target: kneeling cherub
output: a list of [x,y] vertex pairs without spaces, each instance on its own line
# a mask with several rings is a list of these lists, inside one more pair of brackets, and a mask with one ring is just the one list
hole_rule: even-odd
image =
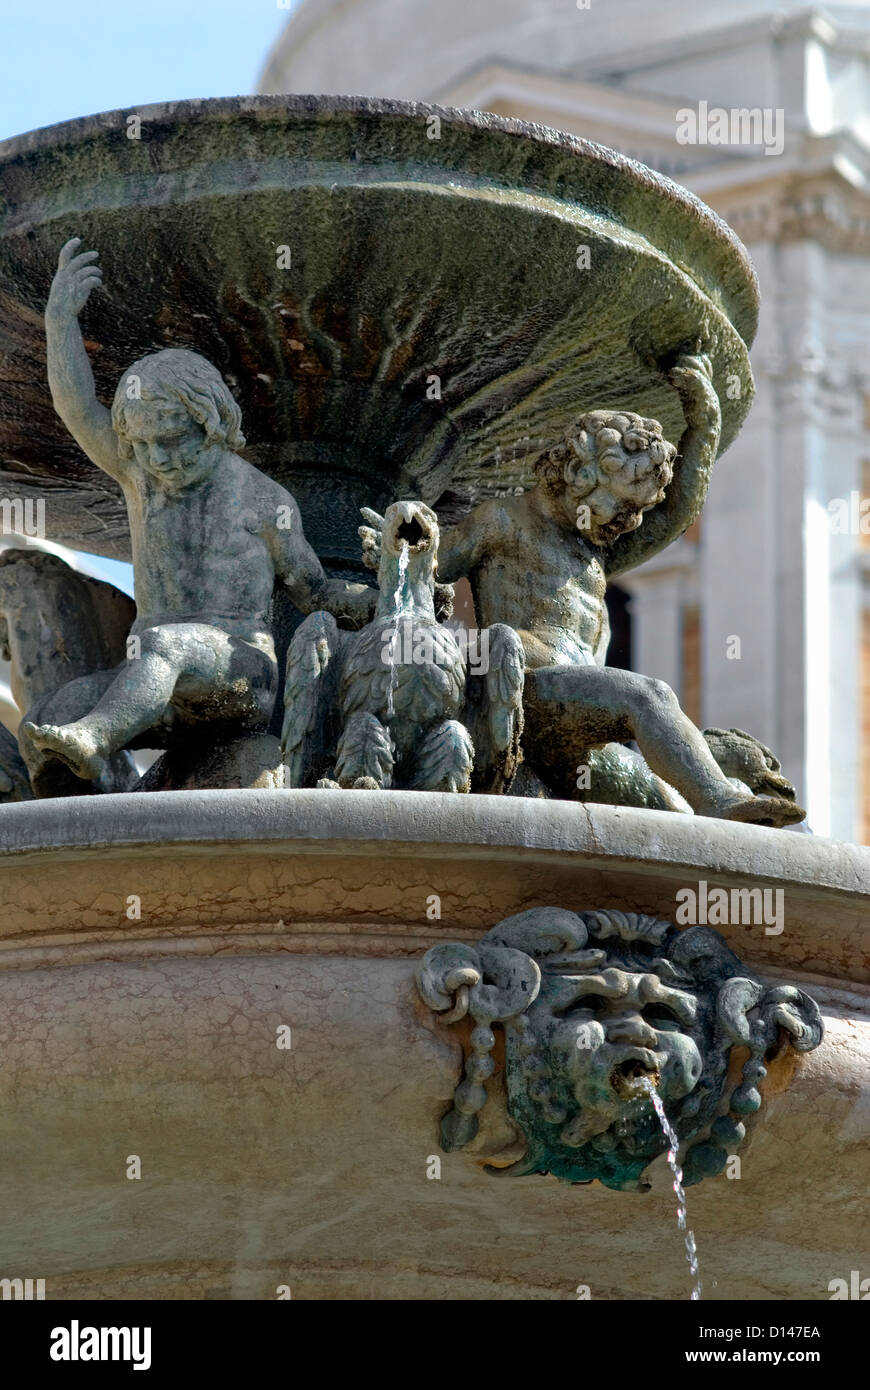
[[107,758],[153,728],[176,721],[223,721],[243,732],[264,729],[271,715],[278,686],[276,652],[268,618],[275,580],[283,580],[295,605],[306,614],[323,608],[357,627],[370,618],[377,596],[368,586],[328,579],[304,535],[298,506],[289,492],[236,454],[244,444],[239,407],[215,367],[192,350],[170,349],[148,355],[132,365],[119,384],[111,412],[98,401],[78,317],[92,289],[102,283],[95,250],[76,255],[77,237],[62,247],[46,310],[49,385],[57,413],[93,463],[120,483],[127,504],[132,544],[137,617],[130,632],[139,638],[138,653],[107,674],[102,697],[84,716],[62,726],[24,724],[21,747],[65,762],[79,778],[99,782]]

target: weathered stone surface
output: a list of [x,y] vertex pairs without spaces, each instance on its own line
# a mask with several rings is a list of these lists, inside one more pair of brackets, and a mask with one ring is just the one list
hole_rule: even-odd
[[[657,363],[695,338],[702,321],[713,331],[714,378],[725,412],[721,448],[727,447],[750,406],[752,387],[746,349],[755,332],[758,292],[747,256],[725,225],[686,190],[616,153],[563,134],[492,116],[368,99],[299,96],[187,102],[100,115],[25,135],[0,145],[4,200],[0,225],[0,350],[7,364],[0,415],[3,486],[21,495],[45,494],[50,535],[101,553],[128,556],[127,530],[119,491],[87,463],[54,416],[45,386],[41,314],[59,244],[76,234],[102,251],[108,290],[89,305],[85,321],[100,395],[107,399],[131,360],[165,346],[190,347],[214,361],[237,396],[250,433],[247,457],[297,496],[311,541],[327,568],[357,566],[357,508],[411,495],[433,504],[447,492],[464,497],[527,481],[536,456],[558,439],[578,409],[600,406],[641,411],[678,437],[680,412]],[[441,380],[441,400],[427,400],[427,377]],[[128,139],[128,113],[141,119],[141,139]],[[577,267],[580,245],[589,247],[593,271]],[[282,245],[291,251],[290,269],[277,267]]]
[[144,792],[196,789],[237,789],[278,788],[284,786],[284,773],[279,742],[275,735],[257,734],[241,737],[214,738],[212,731],[189,730],[153,763],[134,790]]
[[[582,1283],[594,1298],[687,1299],[689,1285],[670,1177],[663,1165],[651,1171],[652,1191],[640,1196],[542,1178],[492,1179],[464,1154],[440,1155],[441,1180],[428,1180],[439,1118],[449,1106],[461,1058],[460,1045],[415,1001],[412,961],[303,956],[221,959],[217,940],[208,959],[112,960],[65,969],[0,972],[0,1137],[7,1171],[0,1257],[9,1273],[37,1268],[46,1279],[46,1297],[275,1299],[279,1285],[290,1285],[293,1299],[575,1299]],[[827,1299],[829,1281],[860,1264],[864,1195],[870,1182],[870,1112],[863,1097],[870,1050],[868,1002],[831,990],[825,1000],[826,1042],[814,1054],[773,1064],[765,1083],[765,1120],[743,1154],[741,1180],[712,1179],[690,1190],[690,1221],[698,1242],[705,1299]],[[131,1153],[142,1158],[141,1182],[124,1177]],[[292,1029],[290,1050],[275,1046],[281,1027]],[[147,889],[142,924],[128,923],[130,939],[144,935]]]
[[0,803],[28,800],[32,799],[33,794],[27,769],[20,755],[16,739],[5,726],[0,725]]
[[[89,959],[100,943],[129,937],[125,897],[147,879],[149,936],[154,952],[174,951],[200,927],[222,935],[223,949],[242,954],[249,949],[418,955],[441,940],[475,940],[501,917],[548,902],[575,911],[580,902],[671,917],[679,888],[782,888],[784,895],[784,931],[770,936],[762,926],[716,925],[731,947],[758,970],[781,968],[870,984],[870,949],[866,929],[867,896],[870,891],[870,849],[812,837],[667,813],[497,796],[373,791],[343,796],[325,790],[167,792],[159,796],[126,795],[6,806],[0,814],[0,899],[9,907],[0,920],[0,948],[42,959]],[[430,895],[438,894],[440,918],[426,914]]]
[[[503,1067],[498,1059],[474,1152],[441,1155],[441,1182],[426,1179],[463,1061],[459,1032],[441,1027],[415,995],[414,961],[439,941],[476,941],[494,920],[539,904],[624,906],[665,916],[680,884],[785,886],[784,933],[737,925],[719,929],[762,978],[807,989],[823,1007],[827,1038],[808,1057],[773,1061],[762,1084],[764,1119],[742,1149],[742,1180],[708,1179],[689,1194],[706,1298],[827,1298],[830,1279],[850,1275],[869,1172],[870,1113],[864,1099],[870,1055],[870,956],[865,938],[870,851],[807,837],[668,814],[509,798],[397,792],[207,791],[46,801],[0,807],[0,1140],[8,1176],[0,1258],[10,1273],[39,1267],[48,1297],[265,1298],[290,1283],[293,1297],[573,1299],[581,1282],[598,1298],[687,1298],[689,1286],[669,1175],[653,1164],[650,1193],[639,1196],[533,1177],[494,1181],[479,1168],[506,1147]],[[129,1154],[142,1158],[143,1181],[124,1178]],[[291,1028],[291,1048],[275,1045],[281,1027]]]

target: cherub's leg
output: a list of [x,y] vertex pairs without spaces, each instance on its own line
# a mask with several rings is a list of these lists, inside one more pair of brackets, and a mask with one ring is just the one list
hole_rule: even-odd
[[464,725],[455,720],[445,720],[434,727],[426,734],[414,751],[415,772],[407,787],[412,790],[422,790],[469,793],[474,753],[471,737]]
[[616,668],[599,667],[553,666],[526,673],[526,687],[539,708],[538,720],[546,720],[546,706],[561,706],[564,714],[576,708],[579,742],[597,743],[634,737],[651,770],[683,795],[697,814],[730,819],[786,824],[801,818],[800,808],[774,797],[747,797],[736,790],[720,769],[699,730],[683,712],[672,690],[663,682]]
[[520,635],[511,627],[497,622],[479,634],[479,651],[469,650],[467,690],[469,697],[464,716],[472,732],[474,751],[474,789],[478,792],[504,793],[509,789],[521,760],[520,745],[523,728],[524,651]]
[[349,717],[339,740],[336,761],[336,779],[341,788],[384,789],[391,787],[394,763],[394,750],[389,730],[370,712],[357,711]]
[[94,708],[117,674],[117,667],[80,677],[41,697],[27,712],[18,732],[20,750],[28,768],[35,795],[40,798],[47,797],[91,794],[95,791],[112,792],[131,790],[139,780],[139,774],[130,754],[120,750],[106,760],[105,771],[94,785],[81,781],[72,771],[68,764],[53,756],[49,750],[36,747],[28,736],[28,730],[44,726],[71,723]]
[[158,722],[165,713],[181,674],[206,683],[215,678],[219,664],[216,646],[200,637],[193,626],[175,625],[147,630],[141,634],[141,656],[128,660],[118,668],[115,677],[92,711],[81,719],[66,725],[26,725],[26,732],[34,747],[49,751],[66,764],[83,780],[97,780],[103,772],[107,758]]

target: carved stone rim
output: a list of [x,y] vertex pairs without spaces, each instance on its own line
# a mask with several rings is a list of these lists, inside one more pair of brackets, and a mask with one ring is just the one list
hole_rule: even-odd
[[518,797],[427,792],[251,789],[176,791],[46,799],[0,806],[0,865],[11,856],[47,850],[58,852],[95,848],[149,846],[164,848],[207,842],[262,849],[264,842],[283,843],[290,852],[310,843],[329,841],[340,855],[349,842],[376,853],[387,842],[391,853],[406,845],[413,854],[426,850],[455,859],[480,848],[547,853],[579,853],[611,859],[637,857],[651,862],[732,870],[770,880],[802,882],[817,888],[836,888],[862,897],[870,893],[870,847],[788,832],[668,812]]
[[870,847],[813,836],[669,812],[513,796],[406,791],[337,791],[317,789],[167,790],[155,795],[132,793],[28,801],[0,805],[0,863],[10,855],[50,849],[58,851],[106,847],[161,846],[223,842],[261,847],[264,841],[284,841],[288,847],[324,840],[340,843],[408,845],[416,852],[425,846],[452,856],[484,847],[550,852],[591,852],[614,858],[638,854],[654,862],[712,865],[846,890],[862,896],[870,893]]
[[[143,942],[173,939],[172,952],[190,955],[224,949],[253,954],[265,949],[320,954],[416,956],[437,940],[475,939],[497,919],[545,902],[579,912],[593,905],[650,913],[673,921],[677,890],[706,881],[710,887],[784,889],[785,929],[781,935],[766,935],[763,925],[713,925],[757,969],[809,973],[831,982],[870,984],[870,951],[866,931],[870,878],[870,849],[797,834],[667,813],[520,798],[415,792],[211,790],[47,800],[0,806],[0,967],[25,964],[34,951],[49,965],[54,952],[90,944],[111,956],[113,941],[135,954]],[[142,922],[127,920],[124,907],[129,893],[145,892]],[[425,913],[428,893],[442,895],[442,916],[431,921]]]

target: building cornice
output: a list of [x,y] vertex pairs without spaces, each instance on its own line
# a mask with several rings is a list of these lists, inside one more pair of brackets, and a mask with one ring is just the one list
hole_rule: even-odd
[[500,103],[535,104],[576,120],[586,117],[598,124],[611,124],[614,130],[633,135],[650,136],[672,142],[676,151],[680,149],[676,142],[675,101],[647,95],[611,85],[562,76],[538,69],[517,66],[486,58],[438,91],[436,99],[439,103],[488,111]]
[[805,179],[793,176],[787,180],[775,181],[765,193],[756,188],[741,190],[734,187],[720,197],[707,197],[745,245],[762,242],[788,243],[799,241],[814,241],[830,252],[870,257],[870,195],[859,192],[845,182],[834,168],[826,177],[810,176]]
[[702,59],[737,48],[773,42],[815,41],[836,52],[870,56],[870,33],[841,24],[823,8],[805,10],[793,15],[772,14],[693,33],[681,38],[671,38],[612,55],[600,54],[589,64],[575,64],[571,70],[580,78],[594,74],[598,79],[619,79],[636,70],[652,68],[687,59]]
[[503,64],[487,63],[474,69],[438,96],[454,105],[479,109],[532,108],[551,115],[556,129],[567,121],[579,130],[585,118],[606,130],[600,139],[622,149],[644,142],[662,142],[661,159],[672,149],[681,166],[676,176],[672,166],[667,171],[717,210],[745,243],[812,239],[833,251],[870,256],[870,151],[851,129],[823,137],[792,131],[784,155],[770,157],[751,149],[736,155],[731,147],[679,146],[675,139],[674,104],[602,84],[580,82]]

